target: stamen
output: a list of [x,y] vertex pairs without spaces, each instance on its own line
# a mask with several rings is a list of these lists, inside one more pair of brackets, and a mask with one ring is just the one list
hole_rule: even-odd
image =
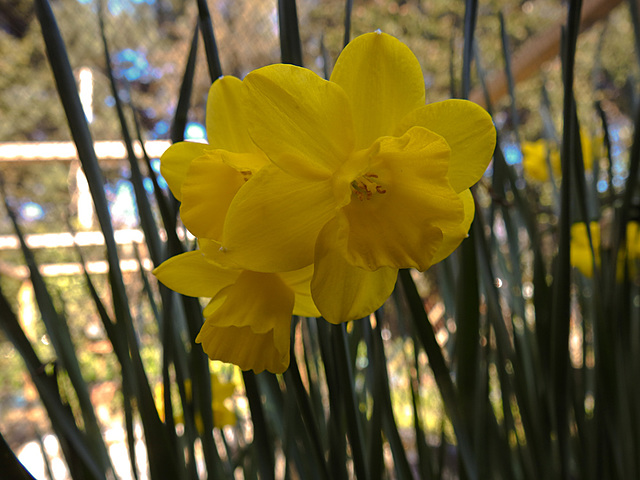
[[386,190],[371,179],[377,179],[379,175],[372,173],[366,173],[357,179],[351,182],[351,185],[353,192],[360,201],[367,199],[368,200],[372,198],[374,193],[385,194]]

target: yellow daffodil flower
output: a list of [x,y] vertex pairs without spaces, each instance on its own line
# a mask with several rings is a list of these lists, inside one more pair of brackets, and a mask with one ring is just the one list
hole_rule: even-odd
[[583,159],[585,171],[588,172],[592,171],[594,166],[594,162],[597,162],[602,154],[603,150],[603,136],[591,136],[586,129],[581,129],[581,134],[580,134]]
[[[256,374],[266,369],[273,373],[283,373],[289,364],[290,327],[292,314],[306,316],[318,316],[319,312],[314,305],[310,293],[310,282],[313,270],[312,265],[297,271],[282,273],[264,273],[223,267],[213,262],[212,258],[220,246],[212,242],[201,241],[201,249],[172,257],[154,270],[156,277],[169,288],[185,295],[197,297],[208,297],[212,299],[204,310],[205,322],[196,340],[211,359],[237,364],[242,370],[253,370]],[[212,256],[207,255],[207,251],[212,251]]]
[[[216,374],[211,373],[211,388],[212,402],[211,406],[213,414],[213,419],[214,427],[221,429],[225,426],[232,426],[236,424],[237,420],[235,413],[228,408],[225,404],[226,400],[232,397],[235,391],[235,386],[233,382],[221,382]],[[192,388],[190,379],[185,380],[185,393],[187,402],[191,402],[192,396]],[[204,425],[200,414],[196,413],[194,420],[197,428],[200,433],[204,433]],[[177,414],[174,419],[175,424],[184,422],[184,414]]]
[[522,142],[521,148],[523,157],[522,162],[525,175],[532,180],[540,182],[547,182],[550,177],[547,157],[551,164],[555,178],[561,177],[561,166],[560,155],[557,149],[549,144],[546,140],[540,139],[533,142]]
[[[226,426],[234,426],[237,422],[236,414],[226,406],[225,402],[232,397],[235,392],[235,384],[232,382],[221,382],[216,374],[210,373],[211,381],[212,407],[214,427],[221,429]],[[164,385],[161,383],[155,386],[154,396],[158,405],[159,416],[164,420]],[[192,402],[192,389],[191,380],[187,379],[184,384],[185,388],[186,402]],[[201,434],[205,431],[201,416],[197,414],[195,420],[196,426]],[[184,413],[176,413],[174,416],[174,424],[184,423]]]
[[[575,267],[585,276],[589,278],[593,277],[593,256],[589,244],[586,227],[586,223],[577,223],[572,225],[571,229],[570,262]],[[624,276],[625,258],[628,263],[630,274],[633,278],[637,272],[637,262],[640,261],[640,223],[633,221],[627,222],[626,241],[626,250],[618,255],[616,274],[618,281],[622,281]],[[600,224],[597,222],[589,222],[595,256],[595,263],[599,267],[601,263],[600,252],[602,241]]]
[[221,382],[216,374],[211,374],[212,407],[213,413],[214,426],[218,428],[235,425],[237,421],[236,415],[225,405],[225,401],[229,398],[231,398],[235,391],[235,386],[233,382]]
[[398,269],[414,267],[422,271],[451,254],[467,234],[474,215],[474,203],[469,188],[483,176],[495,148],[495,130],[489,115],[479,106],[464,100],[451,100],[425,105],[424,79],[418,60],[404,44],[392,37],[378,32],[359,36],[344,49],[328,82],[309,70],[290,65],[271,65],[252,72],[243,80],[248,98],[244,116],[251,139],[272,161],[251,176],[231,201],[222,231],[221,250],[229,262],[251,270],[267,272],[292,271],[314,263],[314,275],[311,286],[313,300],[326,320],[336,323],[365,316],[382,305],[394,287]]
[[[585,276],[589,278],[593,277],[593,255],[589,243],[587,232],[587,228],[585,223],[576,223],[571,226],[570,263],[580,271]],[[599,223],[594,221],[589,224],[595,256],[596,264],[598,267],[600,264],[600,227]]]
[[186,227],[197,237],[219,240],[227,209],[236,192],[252,174],[268,163],[267,157],[259,150],[251,139],[245,127],[246,122],[243,115],[243,109],[246,93],[241,80],[231,76],[225,76],[215,81],[210,89],[207,103],[206,122],[208,144],[185,141],[174,144],[161,156],[161,172],[175,197],[182,202],[180,210],[181,218]]
[[[289,341],[291,317],[293,313],[310,316],[320,315],[313,304],[309,291],[312,266],[303,271],[284,274],[267,274],[219,266],[200,250],[173,257],[166,261],[154,271],[159,280],[170,288],[186,295],[213,298],[205,312],[206,320],[196,340],[211,359],[233,363],[245,370],[283,372],[289,364]],[[171,146],[161,158],[161,171],[174,195],[181,201],[181,218],[186,227],[199,238],[202,245],[220,238],[227,208],[237,191],[252,174],[268,163],[268,159],[255,145],[248,135],[243,115],[244,87],[239,79],[227,76],[216,80],[210,90],[207,105],[207,131],[209,143],[180,142]],[[209,248],[215,254],[219,249]]]
[[[533,142],[522,142],[522,162],[525,175],[531,180],[543,183],[549,181],[550,177],[549,168],[549,163],[551,164],[553,176],[558,179],[562,177],[561,164],[561,158],[557,147],[553,143],[543,139],[540,139]],[[590,172],[593,168],[593,164],[601,152],[602,144],[601,138],[592,138],[586,130],[581,130],[580,138],[585,171]]]

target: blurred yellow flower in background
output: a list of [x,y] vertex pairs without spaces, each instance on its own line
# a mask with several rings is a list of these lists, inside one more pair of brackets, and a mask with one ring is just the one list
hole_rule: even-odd
[[[595,253],[595,264],[599,267],[601,263],[600,253],[603,243],[600,224],[594,221],[589,223],[594,251],[593,255],[590,247],[587,232],[587,228],[585,223],[577,223],[572,225],[571,229],[570,262],[575,267],[585,276],[591,278],[593,275],[593,258]],[[626,259],[631,277],[634,277],[638,271],[638,267],[637,262],[640,261],[640,224],[634,220],[627,223],[626,238],[626,249],[619,253],[617,261],[616,274],[618,281],[622,281],[624,275],[625,259]]]
[[[550,177],[549,165],[551,165],[553,177],[557,179],[561,178],[562,174],[560,153],[558,147],[554,142],[543,139],[539,139],[535,141],[523,141],[521,145],[522,155],[522,163],[525,175],[530,180],[542,183],[549,181]],[[583,129],[580,135],[582,152],[585,171],[588,172],[592,171],[594,163],[599,157],[602,151],[602,138],[589,135],[587,131]]]
[[573,224],[571,228],[570,259],[570,263],[579,270],[585,276],[591,278],[593,275],[593,258],[595,253],[595,264],[600,267],[600,224],[594,221],[589,223],[594,252],[592,253],[589,243],[586,224],[582,222]]
[[561,174],[561,168],[560,155],[557,148],[544,139],[540,139],[533,142],[522,142],[521,148],[523,157],[522,162],[525,175],[531,180],[542,182],[548,182],[550,177],[549,170],[549,163],[551,164],[554,176],[558,178]]
[[[221,382],[215,373],[210,373],[211,383],[212,407],[214,427],[221,429],[226,426],[232,426],[236,424],[237,420],[236,414],[224,404],[230,401],[235,392],[236,387],[233,382]],[[164,387],[161,383],[156,385],[154,394],[160,418],[164,420],[165,411],[164,404]],[[184,385],[185,389],[186,403],[192,403],[192,389],[191,380],[187,379]],[[204,433],[204,427],[201,415],[198,412],[194,420],[197,428],[200,433]],[[184,412],[174,413],[174,424],[184,424]]]

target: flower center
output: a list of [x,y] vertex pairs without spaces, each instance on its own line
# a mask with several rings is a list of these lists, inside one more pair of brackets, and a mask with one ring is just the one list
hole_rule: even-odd
[[378,178],[378,174],[368,173],[351,182],[351,187],[354,193],[360,201],[371,199],[375,193],[383,194],[387,192],[385,189],[376,183]]

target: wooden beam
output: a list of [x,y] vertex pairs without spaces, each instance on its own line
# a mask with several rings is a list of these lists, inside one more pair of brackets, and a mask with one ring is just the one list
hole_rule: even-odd
[[[544,62],[554,59],[560,52],[561,29],[565,22],[562,20],[542,32],[527,40],[512,57],[512,73],[515,84],[529,78],[539,71]],[[616,6],[620,4],[622,0],[584,0],[581,15],[581,31],[585,30],[599,20],[604,19]],[[494,104],[508,93],[508,84],[505,71],[495,71],[487,77],[487,88],[491,103]],[[481,88],[477,86],[470,94],[469,99],[481,105],[486,107],[485,96]]]
[[[0,162],[68,161],[77,159],[77,151],[74,142],[2,142],[0,146]],[[126,148],[122,141],[96,141],[94,147],[99,160],[120,160],[128,158]],[[154,140],[145,142],[145,149],[151,158],[159,158],[172,143],[167,140]],[[134,151],[138,157],[142,157],[142,149],[139,142],[134,141]]]

